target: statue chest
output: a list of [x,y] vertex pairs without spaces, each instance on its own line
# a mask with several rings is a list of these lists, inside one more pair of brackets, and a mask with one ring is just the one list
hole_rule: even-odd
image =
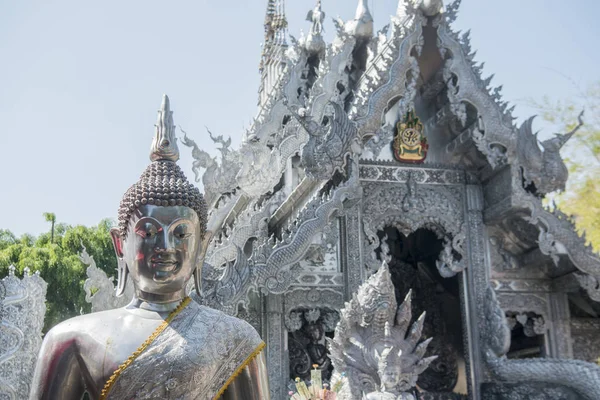
[[153,338],[151,342],[120,374],[110,389],[108,399],[134,398],[139,399],[178,398],[213,398],[230,379],[237,369],[257,347],[261,343],[260,338],[246,333],[241,321],[207,309],[193,303],[183,310],[162,333]]
[[83,369],[87,371],[92,380],[95,391],[100,392],[107,381],[113,374],[152,334],[163,320],[134,320],[125,321],[117,319],[108,323],[102,323],[98,326],[91,326],[75,338]]

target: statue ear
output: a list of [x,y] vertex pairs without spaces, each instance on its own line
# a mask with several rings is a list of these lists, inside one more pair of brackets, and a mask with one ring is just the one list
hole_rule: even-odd
[[128,269],[126,264],[123,258],[123,239],[120,234],[120,231],[116,228],[111,228],[110,233],[113,243],[115,253],[118,259],[118,267],[117,286],[114,294],[118,297],[121,297],[125,291],[127,281],[128,273]]
[[208,246],[213,237],[213,232],[208,230],[205,233],[204,237],[201,242],[201,247],[198,254],[197,259],[197,264],[198,262],[201,267],[204,260],[206,254]]
[[118,228],[111,228],[110,233],[114,248],[117,258],[123,258],[123,240],[120,234],[120,232]]
[[204,262],[205,257],[208,246],[213,236],[213,232],[207,230],[201,243],[201,247],[198,254],[196,261],[196,268],[193,273],[194,283],[196,292],[198,296],[202,296],[202,269]]

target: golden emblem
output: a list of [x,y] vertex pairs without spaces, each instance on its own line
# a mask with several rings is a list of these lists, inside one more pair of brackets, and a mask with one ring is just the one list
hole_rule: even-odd
[[426,157],[428,148],[427,140],[423,133],[424,128],[418,117],[415,116],[414,110],[410,110],[406,115],[403,121],[397,123],[397,132],[392,145],[395,158],[400,162],[415,163],[420,163],[424,161]]

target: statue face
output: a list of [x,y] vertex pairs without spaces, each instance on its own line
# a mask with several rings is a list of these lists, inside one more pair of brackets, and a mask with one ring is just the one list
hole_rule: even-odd
[[309,325],[307,329],[309,336],[310,337],[312,341],[317,342],[322,338],[323,334],[321,326],[315,323]]
[[188,207],[182,206],[172,206],[166,207],[151,205],[141,205],[132,215],[129,221],[126,239],[122,239],[117,232],[111,232],[117,255],[126,262],[129,275],[137,291],[158,295],[166,295],[183,291],[194,271],[201,245],[200,236],[200,221],[195,211]]
[[401,371],[399,366],[390,366],[385,368],[381,377],[381,382],[386,389],[392,389],[396,387],[400,381]]

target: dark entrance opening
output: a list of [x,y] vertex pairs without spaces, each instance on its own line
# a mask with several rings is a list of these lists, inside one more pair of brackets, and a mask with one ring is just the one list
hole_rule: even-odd
[[417,385],[422,391],[433,392],[453,392],[466,394],[467,388],[465,369],[459,283],[457,277],[443,278],[438,272],[436,264],[445,243],[434,231],[427,229],[418,229],[407,236],[394,227],[387,227],[377,233],[382,244],[375,252],[381,260],[387,259],[395,290],[398,304],[402,302],[410,289],[412,289],[412,311],[414,319],[425,311],[426,315],[422,339],[434,337],[425,356],[437,355],[438,357],[425,372],[420,375]]
[[[335,325],[339,319],[337,311],[324,308],[314,309],[297,308],[289,313],[287,325],[288,331],[288,339],[290,378],[293,382],[297,377],[308,383],[311,378],[311,370],[315,368],[321,370],[323,380],[329,382],[333,369],[329,356],[326,338],[333,338]],[[292,386],[290,389],[296,390]]]
[[535,358],[546,357],[544,334],[546,330],[545,323],[543,316],[538,315],[532,312],[523,313],[507,312],[506,315],[508,324],[511,329],[511,345],[507,357],[512,359]]

